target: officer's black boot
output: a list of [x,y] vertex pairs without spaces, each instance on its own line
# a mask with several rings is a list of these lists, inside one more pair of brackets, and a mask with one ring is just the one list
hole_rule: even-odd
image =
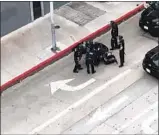
[[93,74],[97,72],[95,71],[93,72],[91,73]]
[[77,70],[73,70],[74,73],[78,73],[78,71]]
[[78,67],[76,64],[73,70],[74,73],[78,73],[77,69]]
[[86,64],[87,68],[87,73],[90,74],[89,68],[89,64]]
[[118,64],[118,62],[116,58],[115,59],[116,64]]
[[122,58],[120,61],[120,66],[118,67],[123,67],[124,63]]
[[77,69],[74,69],[73,71],[74,73],[78,73]]
[[120,55],[120,63],[119,68],[122,67],[123,67],[123,61]]
[[79,63],[78,68],[80,70],[82,70],[83,69]]
[[119,68],[124,66],[123,65],[123,64],[120,64]]
[[93,74],[97,71],[94,70],[94,65],[91,65],[92,74]]

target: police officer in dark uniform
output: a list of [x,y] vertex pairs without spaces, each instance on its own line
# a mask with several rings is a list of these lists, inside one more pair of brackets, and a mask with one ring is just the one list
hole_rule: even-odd
[[112,36],[116,36],[117,38],[118,34],[118,27],[117,23],[116,23],[113,21],[110,22],[112,29],[113,30],[115,30],[111,32]]
[[90,65],[91,67],[92,74],[94,74],[96,72],[94,68],[94,55],[93,48],[91,45],[89,52],[86,53],[86,63],[87,69],[87,73],[90,74]]
[[112,28],[111,31],[111,37],[112,35],[111,40],[111,49],[109,50],[115,50],[113,49],[118,48],[117,38],[118,36],[118,25],[113,21],[110,22]]
[[79,49],[79,47],[76,47],[74,51],[74,58],[75,66],[73,70],[74,73],[78,73],[78,69],[79,70],[83,69],[79,63],[80,59],[81,61],[82,53]]
[[117,38],[115,37],[111,37],[111,49],[109,50],[113,50],[119,47],[116,46],[118,46],[117,42]]
[[100,61],[101,50],[101,46],[100,43],[96,42],[95,42],[93,46],[94,58],[94,65],[97,66],[99,65]]
[[123,37],[124,36],[119,36],[119,42],[120,48],[119,52],[120,62],[120,66],[118,67],[123,67],[125,60],[124,56],[125,54],[125,43]]
[[86,41],[85,44],[86,49],[86,53],[90,51],[90,46],[91,48],[92,42],[90,41]]

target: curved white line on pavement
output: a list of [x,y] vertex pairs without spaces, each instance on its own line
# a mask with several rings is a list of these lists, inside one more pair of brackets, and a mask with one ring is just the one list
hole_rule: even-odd
[[96,81],[94,78],[91,78],[91,79],[82,84],[81,84],[77,86],[72,86],[65,84],[62,88],[61,86],[61,90],[68,91],[78,91],[83,89],[91,84]]
[[75,91],[78,91],[83,89],[96,81],[94,78],[92,78],[85,82],[77,86],[71,86],[66,83],[73,81],[71,80],[74,80],[74,78],[72,79],[62,80],[54,82],[51,82],[50,85],[51,89],[51,93],[53,94],[59,89],[63,90],[64,91],[73,91],[71,92]]
[[50,119],[34,129],[30,132],[28,133],[30,134],[34,134],[39,132],[45,128],[49,125],[56,121],[58,119],[66,114],[72,110],[72,109],[77,108],[77,107],[91,98],[95,95],[102,91],[103,90],[108,86],[114,82],[118,80],[122,77],[126,76],[128,74],[133,70],[131,69],[129,69],[121,73],[112,79],[107,82],[101,86],[100,86],[93,91],[88,94],[78,101],[70,106],[66,109],[58,114],[54,117]]

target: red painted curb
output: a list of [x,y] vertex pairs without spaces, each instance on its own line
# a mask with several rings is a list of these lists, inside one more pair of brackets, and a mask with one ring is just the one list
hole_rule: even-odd
[[[98,36],[99,36],[103,33],[109,30],[110,26],[109,24],[108,24],[94,32],[82,39],[65,49],[53,56],[52,56],[44,61],[40,63],[32,68],[26,71],[18,76],[7,82],[1,86],[0,85],[1,90],[0,90],[1,92],[5,90],[10,87],[26,78],[31,75],[43,68],[50,64],[54,61],[62,57],[72,50],[75,47],[80,43],[87,40],[93,39]],[[128,18],[142,10],[144,7],[143,3],[142,5],[140,5],[136,8],[132,10],[124,15],[115,20],[115,22],[119,23],[123,21],[124,20],[128,19]]]

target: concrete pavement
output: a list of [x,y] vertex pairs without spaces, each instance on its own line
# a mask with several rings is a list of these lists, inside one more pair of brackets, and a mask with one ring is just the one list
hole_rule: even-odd
[[[156,106],[150,110],[149,108],[148,112],[142,113],[144,114],[140,116],[142,117],[138,117],[134,120],[136,116],[138,116],[144,110],[148,108],[155,103],[158,102],[158,96],[157,98],[158,93],[157,86],[157,80],[145,74],[144,76],[143,76],[138,80],[123,91],[115,96],[107,102],[101,106],[94,110],[89,114],[63,132],[63,134],[116,134],[131,134],[145,134],[147,133],[145,128],[143,129],[142,127],[144,123],[144,120],[158,112],[157,103]],[[153,134],[157,131],[157,117],[153,120],[156,120]],[[152,122],[151,122],[149,126],[150,126],[154,123]]]
[[[134,96],[130,101],[139,98],[139,96],[151,90],[151,86],[155,86],[154,91],[156,92],[157,79],[151,77],[144,72],[141,67],[141,63],[144,56],[146,52],[157,45],[157,39],[151,37],[138,28],[138,21],[140,14],[133,17],[119,26],[119,31],[124,37],[126,44],[126,62],[124,68],[118,68],[118,65],[114,64],[106,66],[107,65],[102,64],[96,69],[97,73],[93,75],[87,75],[85,66],[84,61],[82,62],[83,70],[77,74],[73,74],[72,71],[74,65],[73,60],[73,53],[67,56],[34,75],[28,78],[22,82],[10,88],[2,93],[1,108],[2,133],[15,134],[39,133],[42,134],[46,133],[51,134],[58,134],[66,132],[72,125],[76,123],[89,114],[94,110],[104,104],[108,102],[112,99],[117,100],[116,96],[124,90],[129,93],[133,94],[133,91],[136,91]],[[94,78],[96,81],[90,85],[79,91],[71,92],[59,90],[52,95],[49,83],[61,80],[69,79],[74,78],[74,80],[68,83],[68,85],[73,86],[77,86],[89,80],[90,79]],[[110,32],[109,32],[95,40],[97,40],[105,44],[110,48]],[[116,122],[111,122],[111,121],[106,124],[110,126],[110,130],[112,129],[112,125],[115,126]],[[147,84],[143,90],[142,83],[142,78],[146,78],[145,83]],[[141,107],[145,102],[147,106],[142,106],[147,108],[148,106],[147,102],[141,101],[135,102],[137,104],[141,103]],[[140,81],[139,85],[132,86],[136,81]],[[113,52],[118,59],[118,52],[117,50]],[[95,127],[88,132],[95,132]],[[138,86],[141,87],[141,94],[138,90]],[[126,132],[130,129],[126,130],[128,127],[124,128],[124,132]],[[121,117],[123,118],[123,113],[121,113]],[[135,113],[134,115],[129,117],[130,118],[134,117]],[[148,87],[148,82],[150,83],[149,88]],[[134,88],[129,89],[130,86]],[[117,119],[119,117],[114,117]],[[137,92],[138,95],[135,94]],[[156,100],[156,96],[154,99]],[[122,123],[123,125],[126,123]]]
[[[52,42],[50,24],[50,16],[49,14],[44,17],[36,20],[36,21],[25,26],[1,38],[1,61],[2,65],[1,70],[1,84],[5,83],[29,69],[33,67],[41,62],[54,55],[54,53],[50,51],[51,46]],[[101,2],[103,3],[97,2],[73,2],[65,5],[55,12],[55,16],[54,16],[56,24],[60,25],[61,28],[56,31],[57,46],[62,50],[66,48],[75,42],[107,24],[113,19],[116,19],[122,15],[135,8],[137,4],[142,2]]]

